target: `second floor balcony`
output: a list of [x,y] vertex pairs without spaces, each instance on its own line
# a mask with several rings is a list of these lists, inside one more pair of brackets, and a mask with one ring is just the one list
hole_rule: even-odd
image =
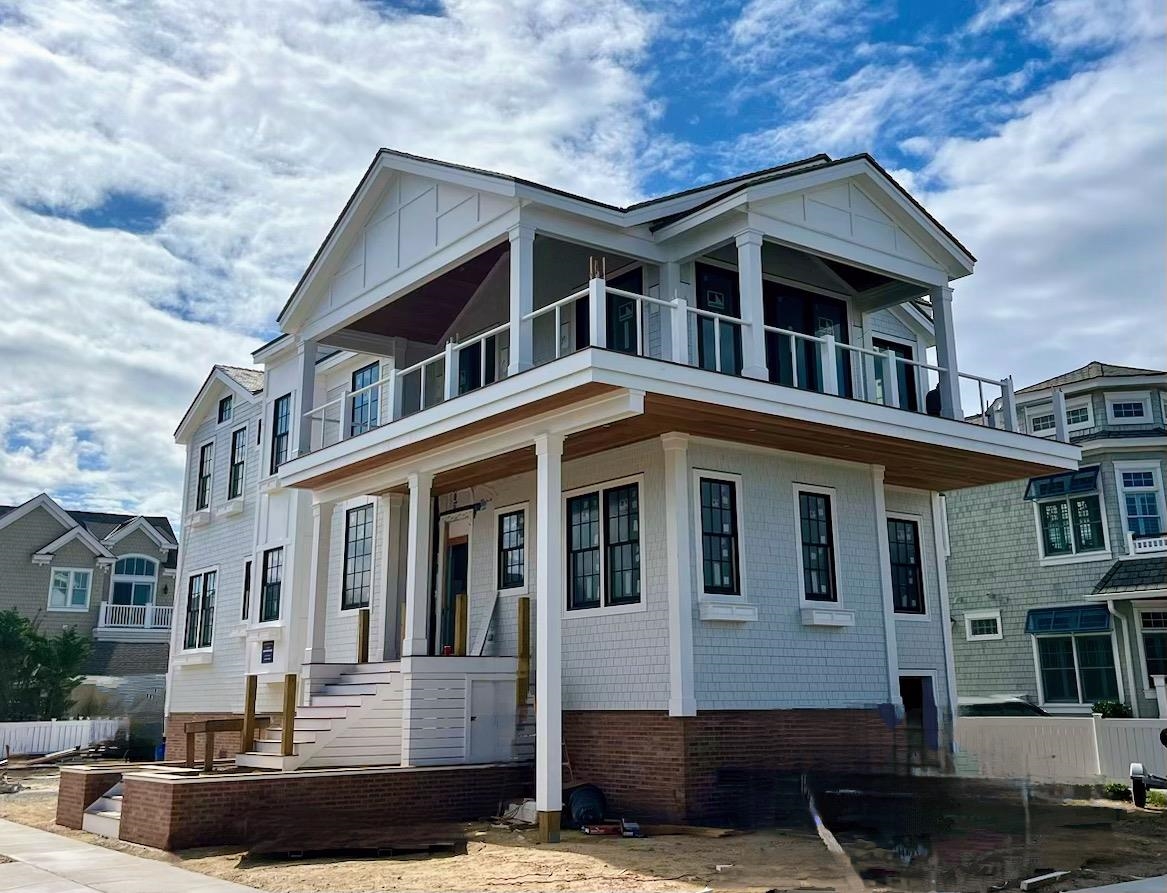
[[94,631],[94,638],[108,641],[169,642],[173,610],[173,606],[152,603],[140,604],[119,604],[103,601],[100,606],[98,621]]

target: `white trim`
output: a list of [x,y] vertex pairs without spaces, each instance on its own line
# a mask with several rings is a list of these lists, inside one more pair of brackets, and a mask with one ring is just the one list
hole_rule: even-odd
[[[354,612],[372,607],[379,582],[377,578],[377,527],[379,520],[378,506],[379,500],[375,495],[355,497],[342,504],[334,504],[329,520],[330,526],[338,508],[341,510],[340,551],[341,558],[335,617],[346,619],[355,616]],[[358,605],[344,608],[344,590],[347,560],[347,517],[349,512],[362,508],[372,508],[371,534],[369,602],[365,605]]]
[[[174,433],[175,442],[184,445],[189,445],[190,436],[203,424],[211,407],[206,406],[214,385],[219,385],[234,395],[232,417],[239,406],[240,397],[248,405],[264,399],[263,391],[252,393],[219,367],[214,366],[193,400],[188,407]],[[214,404],[215,420],[215,427],[218,428],[217,413],[218,404],[217,399]]]
[[168,538],[143,516],[139,515],[109,534],[101,541],[109,547],[119,542],[131,533],[139,530],[146,534],[161,550],[169,551],[178,547],[177,542]]
[[[1143,636],[1145,631],[1142,618],[1144,613],[1157,612],[1167,612],[1167,602],[1159,604],[1152,603],[1146,604],[1136,603],[1132,605],[1135,617],[1136,635],[1140,660],[1139,665],[1139,677],[1131,679],[1131,685],[1147,699],[1154,700],[1156,696],[1155,690],[1147,685],[1147,658]],[[1154,629],[1149,632],[1167,634],[1167,629]]]
[[[876,537],[881,566],[879,576],[882,591],[883,613],[889,693],[889,702],[902,711],[903,705],[898,681],[899,667],[898,642],[894,610],[894,594],[890,563],[890,546],[887,522],[886,494],[884,488],[884,466],[874,464],[871,469]],[[922,548],[919,552],[921,577],[923,572]],[[832,522],[835,515],[832,509]]]
[[[1004,638],[1003,633],[1003,626],[1000,609],[988,609],[984,610],[966,611],[963,615],[966,636],[966,640],[971,642],[976,641],[1000,640]],[[972,629],[972,622],[976,620],[985,620],[990,619],[995,620],[997,628],[996,634],[973,634]]]
[[[242,559],[241,577],[242,583],[240,594],[240,609],[237,621],[241,628],[238,634],[245,634],[247,626],[251,622],[254,603],[254,597],[257,590],[255,584],[255,569],[254,554],[249,554]],[[244,604],[246,602],[247,612],[247,617],[242,616]]]
[[[915,613],[894,611],[894,580],[892,594],[893,598],[892,605],[895,619],[916,622],[931,622],[933,611],[929,607],[935,597],[930,591],[923,538],[924,518],[918,513],[888,510],[884,512],[885,519],[890,519],[913,522],[916,526],[918,551],[920,563],[921,595],[924,609],[922,613]],[[890,571],[890,537],[888,537],[888,553],[887,558]]]
[[0,531],[14,523],[38,508],[42,508],[67,530],[80,526],[69,514],[46,493],[41,493],[13,509],[0,518]]
[[[698,599],[699,620],[705,621],[750,622],[758,620],[758,607],[749,602],[744,557],[745,528],[744,523],[744,487],[742,474],[709,468],[693,467],[689,476],[694,538],[693,549],[699,570],[699,578],[695,583]],[[702,477],[711,480],[728,482],[733,485],[737,531],[736,544],[737,549],[738,593],[710,593],[705,590],[704,580],[700,485]]]
[[[228,425],[233,421],[235,408],[234,392],[222,396],[216,401],[215,408],[215,412],[216,428]],[[222,418],[222,406],[223,400],[231,399],[231,405],[226,418]]]
[[[1107,423],[1113,425],[1149,425],[1153,423],[1150,391],[1139,391],[1119,392],[1109,391],[1104,393]],[[1114,403],[1140,403],[1143,407],[1143,416],[1136,418],[1114,417],[1113,408]]]
[[939,493],[933,493],[931,497],[931,505],[934,545],[936,552],[938,591],[938,600],[940,615],[940,628],[944,651],[946,691],[949,720],[954,721],[958,711],[957,704],[958,700],[953,643],[953,633],[947,584],[947,553],[944,548],[943,538],[947,534],[943,529],[946,524],[946,507],[943,495]]
[[[85,613],[89,612],[92,597],[93,579],[95,569],[91,568],[61,567],[52,567],[50,575],[48,596],[46,610],[50,612],[73,613]],[[82,573],[87,574],[86,597],[84,606],[72,605],[73,582],[74,574]],[[53,606],[52,601],[55,577],[59,573],[67,574],[66,604],[62,606]]]
[[531,516],[529,500],[494,508],[492,525],[493,541],[493,567],[492,588],[497,588],[499,583],[499,520],[501,516],[521,511],[523,515],[523,582],[522,586],[496,590],[499,596],[515,596],[527,594],[530,589],[530,554],[529,545],[531,529],[530,522]]
[[[434,635],[433,644],[436,656],[441,656],[441,645],[440,641],[442,617],[445,606],[445,563],[446,553],[450,539],[465,536],[467,549],[467,577],[466,581],[468,602],[467,645],[469,649],[469,601],[473,584],[474,556],[474,521],[475,510],[471,505],[463,509],[440,517],[438,536],[438,547],[435,560],[436,568],[434,591],[431,609]],[[456,629],[456,605],[455,608],[455,619],[452,625]]]
[[695,679],[693,652],[693,531],[690,525],[690,484],[688,450],[690,439],[686,433],[670,432],[660,436],[665,468],[664,491],[668,591],[668,622],[670,679],[669,712],[671,716],[696,716]]
[[[564,556],[563,598],[560,607],[560,614],[563,619],[570,620],[582,617],[593,617],[617,614],[646,612],[647,608],[647,595],[644,570],[644,545],[646,532],[644,522],[644,473],[640,472],[625,477],[594,483],[562,492],[560,502],[562,522],[560,542],[560,554]],[[640,597],[636,603],[609,605],[605,602],[608,596],[606,575],[607,567],[606,519],[604,513],[604,494],[607,490],[635,483],[638,487],[638,525],[641,556],[639,568],[640,580]],[[569,521],[567,514],[567,502],[572,497],[596,492],[599,498],[600,532],[599,552],[600,562],[600,604],[594,607],[569,609],[568,570],[566,562]]]
[[[216,639],[215,626],[220,617],[219,585],[221,576],[219,564],[213,564],[185,573],[181,590],[181,613],[178,609],[179,601],[179,592],[173,602],[172,624],[180,629],[178,640],[179,650],[178,654],[209,653],[213,651]],[[188,615],[190,582],[193,577],[204,577],[203,584],[204,588],[200,591],[200,606],[198,623],[201,628],[205,601],[205,575],[214,572],[216,585],[211,628],[211,642],[207,645],[200,645],[189,648],[185,648],[186,634],[186,622]]]
[[[210,438],[197,445],[195,468],[195,484],[193,512],[210,511],[214,502],[215,464],[217,450],[215,437]],[[211,447],[207,494],[207,501],[205,505],[199,505],[202,474],[203,451],[209,446]]]
[[[1109,535],[1109,523],[1106,510],[1105,495],[1100,485],[1094,491],[1077,493],[1031,501],[1033,510],[1040,566],[1053,566],[1114,560]],[[1091,496],[1097,497],[1103,535],[1103,547],[1099,549],[1079,552],[1074,534],[1074,518],[1070,512],[1070,538],[1071,552],[1063,555],[1047,556],[1044,551],[1044,540],[1042,528],[1040,507],[1047,504],[1063,502],[1069,503],[1073,499],[1083,498]]]
[[[227,468],[225,494],[225,505],[230,506],[237,503],[242,507],[247,495],[247,485],[246,476],[248,468],[248,454],[251,450],[250,420],[245,420],[241,425],[233,427],[227,432]],[[231,496],[232,462],[234,449],[234,437],[239,431],[243,431],[243,448],[240,452],[242,470],[240,476],[240,492],[238,496]],[[236,513],[224,511],[224,515]]]
[[[1157,504],[1161,526],[1167,523],[1167,505],[1165,499],[1161,461],[1156,459],[1147,460],[1122,460],[1113,462],[1116,495],[1121,517],[1124,535],[1128,536],[1131,534],[1125,497],[1128,488],[1124,487],[1122,478],[1123,472],[1136,472],[1149,471],[1153,476],[1154,486],[1157,497]],[[1130,488],[1130,492],[1151,492],[1148,488]]]
[[[800,608],[844,609],[841,569],[839,563],[840,540],[839,531],[839,519],[837,509],[837,488],[794,481],[792,485],[794,521],[794,542],[796,555],[797,587]],[[834,578],[835,599],[830,601],[822,600],[807,600],[805,592],[805,578],[802,555],[801,518],[799,499],[799,492],[822,494],[828,496],[830,515],[831,549]]]
[[[1057,428],[1055,410],[1052,402],[1026,403],[1024,410],[1027,430],[1032,436],[1047,437],[1055,437]],[[1086,394],[1066,399],[1066,425],[1069,433],[1090,429],[1096,427],[1094,413],[1092,395]],[[1069,411],[1083,407],[1087,409],[1087,418],[1086,422],[1070,423],[1069,418]],[[1038,418],[1048,417],[1054,420],[1054,424],[1039,431],[1034,430],[1033,423]]]
[[[1082,684],[1076,642],[1072,642],[1071,650],[1074,664],[1074,670],[1079,699],[1076,703],[1063,701],[1047,702],[1045,695],[1038,650],[1038,638],[1072,638],[1108,636],[1111,645],[1113,665],[1117,689],[1117,701],[1125,702],[1125,689],[1120,657],[1115,630],[1113,626],[1109,631],[1026,633],[1031,640],[1039,705],[1049,712],[1073,713],[1088,710],[1095,701],[1082,701]],[[1063,607],[1080,607],[1076,604],[1041,605],[1041,609]]]
[[1102,451],[1129,450],[1150,450],[1167,448],[1167,437],[1161,436],[1146,437],[1104,438],[1097,440],[1088,438],[1078,444],[1084,454]]
[[127,553],[116,556],[116,560],[109,574],[108,589],[108,604],[114,604],[113,599],[114,584],[119,581],[124,582],[136,581],[143,582],[149,578],[139,575],[116,574],[116,563],[124,559],[139,558],[151,562],[154,566],[153,587],[149,604],[156,603],[161,573],[161,562],[157,558],[140,553]]
[[42,564],[51,562],[57,550],[75,539],[80,540],[95,556],[108,562],[114,560],[115,556],[83,526],[78,525],[68,530],[55,540],[37,551],[33,556],[33,563]]

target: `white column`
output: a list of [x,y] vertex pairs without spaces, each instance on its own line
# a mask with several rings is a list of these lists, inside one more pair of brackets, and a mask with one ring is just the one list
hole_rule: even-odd
[[1052,393],[1052,410],[1055,421],[1055,438],[1061,442],[1069,443],[1068,428],[1068,423],[1066,411],[1066,403],[1064,393],[1060,388],[1055,388]]
[[662,300],[674,302],[671,309],[661,308],[662,330],[662,347],[665,359],[686,365],[689,363],[687,313],[684,295],[681,290],[680,275],[680,265],[675,262],[668,262],[661,265],[659,269],[660,284],[659,295]]
[[762,234],[752,229],[737,234],[736,241],[737,248],[741,315],[743,322],[742,338],[743,348],[743,376],[768,381],[768,371],[766,363],[762,284],[762,260],[761,256]]
[[941,416],[952,419],[963,419],[959,380],[952,303],[952,289],[948,287],[935,287],[929,292],[932,305],[937,355],[937,365],[946,371],[939,373],[939,383],[941,403]]
[[[374,599],[373,614],[370,619],[372,631],[379,631],[379,653],[384,661],[400,659],[402,642],[400,609],[401,605],[400,595],[404,590],[402,576],[401,528],[404,522],[405,495],[398,493],[388,493],[379,497],[377,509],[382,529],[381,557],[379,573],[380,584],[377,590],[379,597]],[[371,640],[378,641],[371,632]]]
[[588,342],[590,346],[603,348],[607,347],[607,317],[606,280],[602,277],[593,277],[589,282],[589,302],[588,306],[589,316],[589,337]]
[[328,583],[332,520],[335,503],[317,503],[312,506],[313,522],[307,609],[305,664],[324,663],[326,659],[325,644],[328,609]]
[[431,489],[433,477],[432,473],[416,472],[409,475],[409,527],[407,544],[406,565],[405,631],[402,649],[402,656],[426,655],[428,651],[429,571],[431,557],[431,534],[432,512]]
[[1001,380],[1001,399],[1002,425],[1005,430],[1013,432],[1019,432],[1013,377],[1009,376]]
[[518,225],[509,230],[510,248],[510,332],[508,375],[514,375],[533,366],[533,348],[532,321],[522,318],[533,311],[533,272],[534,230],[530,226]]
[[949,598],[947,583],[947,560],[945,538],[945,503],[940,493],[934,491],[931,496],[933,539],[937,568],[940,629],[944,646],[947,704],[948,738],[950,742],[954,739],[957,708],[957,690],[953,648]]
[[[315,387],[315,366],[317,358],[317,344],[313,341],[302,341],[297,346],[297,382],[298,398],[293,399],[296,417],[293,421],[298,455],[304,455],[311,451],[314,425],[304,414],[314,409]],[[316,425],[319,429],[323,431],[322,425]],[[347,437],[347,430],[343,435]]]
[[[1167,719],[1167,676],[1161,675],[1154,675],[1152,678],[1160,719]],[[1137,691],[1132,692],[1132,700],[1138,696]]]
[[884,482],[885,468],[879,465],[873,465],[872,470],[874,517],[880,567],[880,583],[883,594],[886,665],[889,689],[889,702],[902,709],[902,700],[899,688],[898,642],[896,632],[893,585],[891,573],[886,501]]
[[692,608],[693,593],[692,555],[693,519],[690,502],[689,468],[687,450],[690,438],[687,434],[672,432],[660,435],[665,459],[665,513],[667,550],[669,555],[668,572],[670,688],[669,714],[673,716],[696,716],[694,688]]
[[537,488],[536,521],[538,528],[536,548],[536,672],[537,686],[536,717],[536,807],[539,819],[540,840],[554,841],[559,839],[559,820],[562,807],[562,736],[561,611],[563,607],[564,587],[561,495],[563,434],[540,434],[535,441],[537,460]]

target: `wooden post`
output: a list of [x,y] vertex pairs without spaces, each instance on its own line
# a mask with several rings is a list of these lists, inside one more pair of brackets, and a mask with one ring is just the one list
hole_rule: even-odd
[[293,673],[285,674],[284,683],[284,694],[281,739],[281,756],[292,756],[294,752],[294,730],[295,708],[297,693],[297,675]]
[[203,768],[205,772],[209,773],[213,772],[214,748],[214,731],[209,727],[205,732],[205,737],[204,760]]
[[468,624],[468,597],[466,593],[458,593],[455,598],[455,635],[454,652],[456,656],[466,656],[467,652]]
[[517,603],[517,619],[518,663],[516,681],[516,700],[518,706],[524,706],[528,701],[530,681],[530,596],[520,596]]
[[196,744],[196,734],[192,731],[187,731],[185,735],[186,739],[186,760],[185,764],[187,768],[194,768],[194,759]]
[[369,663],[370,616],[370,609],[366,608],[362,608],[358,612],[357,647],[357,662],[360,664]]
[[257,675],[246,675],[245,682],[245,690],[244,713],[240,747],[240,752],[250,752],[254,748],[255,730],[255,716],[257,693]]

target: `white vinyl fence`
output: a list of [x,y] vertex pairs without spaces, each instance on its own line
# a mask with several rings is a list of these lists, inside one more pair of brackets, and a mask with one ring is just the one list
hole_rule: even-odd
[[1092,717],[960,717],[956,723],[957,766],[962,773],[991,778],[1025,778],[1041,782],[1064,783],[1093,783],[1102,780],[1122,781],[1129,778],[1130,762],[1141,762],[1150,773],[1167,775],[1167,750],[1159,740],[1160,731],[1167,727],[1167,719],[1104,719],[1096,715]]
[[61,720],[0,723],[0,759],[8,754],[19,755],[43,755],[79,746],[83,747],[114,738],[118,731],[128,727],[128,720],[124,718],[100,718],[96,719]]

